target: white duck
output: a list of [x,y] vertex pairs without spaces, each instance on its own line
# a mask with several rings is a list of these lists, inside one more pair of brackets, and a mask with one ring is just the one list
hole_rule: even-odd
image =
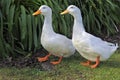
[[[76,49],[84,58],[88,59],[88,61],[81,64],[87,66],[89,66],[89,64],[91,68],[95,68],[99,65],[100,61],[103,61],[108,59],[114,52],[118,48],[118,44],[115,45],[115,44],[104,41],[98,37],[96,37],[90,34],[85,31],[84,26],[82,20],[81,12],[79,8],[74,5],[70,5],[65,11],[60,14],[64,14],[68,13],[71,14],[74,18],[73,32],[72,39],[73,44]],[[90,65],[91,61],[95,61],[96,63],[93,65]]]
[[40,14],[44,15],[45,19],[44,20],[43,29],[42,27],[41,42],[42,46],[47,50],[50,54],[49,54],[46,56],[42,58],[38,58],[38,59],[40,62],[48,60],[48,58],[51,54],[57,56],[59,56],[60,57],[58,61],[50,62],[53,64],[59,64],[61,61],[63,56],[64,57],[68,57],[74,54],[75,52],[75,48],[73,47],[72,40],[67,38],[66,36],[59,34],[58,34],[53,31],[52,24],[52,12],[51,8],[45,5],[43,5],[38,9],[40,10],[38,10],[34,13],[33,14],[33,15],[37,15]]

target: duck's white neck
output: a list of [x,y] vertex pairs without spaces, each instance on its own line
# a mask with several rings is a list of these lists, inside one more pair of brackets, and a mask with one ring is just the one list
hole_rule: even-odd
[[43,28],[42,29],[42,33],[49,34],[55,33],[54,32],[52,26],[52,15],[46,15],[44,21]]
[[74,15],[74,19],[73,32],[73,37],[78,36],[76,35],[80,35],[84,32],[85,32],[84,26],[83,25],[81,13],[79,11],[79,14]]

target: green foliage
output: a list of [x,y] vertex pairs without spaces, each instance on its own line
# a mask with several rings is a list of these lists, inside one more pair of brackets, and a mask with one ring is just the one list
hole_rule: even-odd
[[34,51],[39,48],[41,47],[40,40],[41,31],[43,23],[43,16],[35,16],[37,17],[32,16],[32,13],[38,9],[39,7],[40,6],[45,4],[51,7],[53,11],[53,27],[56,33],[57,32],[63,34],[70,38],[71,38],[72,32],[73,21],[73,17],[69,15],[61,16],[60,13],[61,12],[65,9],[71,4],[73,4],[77,5],[81,9],[83,17],[83,21],[86,29],[88,32],[93,33],[98,35],[103,34],[108,35],[113,34],[117,32],[117,24],[120,24],[120,15],[119,17],[120,9],[120,2],[116,0],[72,0],[74,1],[66,0],[1,0],[0,3],[0,53],[1,51],[0,56],[1,58],[10,57],[8,56],[16,57],[20,55],[25,55],[23,56],[29,55]]
[[[0,39],[1,37],[0,42],[1,44],[0,45],[1,49],[0,47],[0,52],[3,52],[1,53],[0,54],[2,57],[2,58],[11,56],[14,57],[18,56],[18,53],[24,55],[28,55],[28,52],[30,55],[31,51],[33,51],[37,49],[37,48],[41,47],[40,44],[40,36],[39,38],[41,31],[40,33],[41,29],[42,28],[38,28],[41,27],[40,20],[39,21],[40,17],[39,16],[36,18],[35,19],[32,15],[33,11],[31,9],[27,9],[23,6],[25,5],[19,4],[19,5],[13,0],[3,0],[1,1],[0,20],[1,18],[0,26],[1,24],[0,31],[0,36],[1,34]],[[37,29],[39,29],[38,31],[37,33]],[[18,3],[20,3],[19,0]]]
[[87,31],[87,32],[99,35],[103,34],[104,35],[108,35],[108,36],[117,32],[118,31],[117,26],[117,24],[120,24],[120,15],[119,17],[120,9],[119,10],[120,6],[118,6],[120,3],[120,2],[116,0],[117,1],[113,0],[114,1],[110,0],[74,0],[73,2],[72,0],[70,4],[74,4],[78,6],[81,9],[83,20],[84,25]]

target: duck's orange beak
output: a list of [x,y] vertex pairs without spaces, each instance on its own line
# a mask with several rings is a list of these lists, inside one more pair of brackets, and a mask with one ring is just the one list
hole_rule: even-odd
[[31,15],[35,15],[33,16],[37,15],[41,14],[41,10],[38,10]]
[[60,13],[61,15],[69,13],[69,11],[68,10],[64,10],[64,11]]

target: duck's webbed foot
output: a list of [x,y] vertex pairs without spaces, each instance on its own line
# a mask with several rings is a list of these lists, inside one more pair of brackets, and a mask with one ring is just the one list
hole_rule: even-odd
[[89,66],[91,62],[92,61],[87,60],[89,61],[83,62],[79,63],[84,66]]
[[50,54],[46,55],[47,56],[40,58],[39,56],[38,58],[39,63],[40,62],[47,61],[49,57],[51,54]]
[[50,63],[54,65],[61,63],[59,62],[61,62],[63,57],[60,57],[58,61],[54,61]]
[[95,64],[90,66],[92,68],[96,68],[100,63],[100,56],[98,56],[96,60],[96,63]]

